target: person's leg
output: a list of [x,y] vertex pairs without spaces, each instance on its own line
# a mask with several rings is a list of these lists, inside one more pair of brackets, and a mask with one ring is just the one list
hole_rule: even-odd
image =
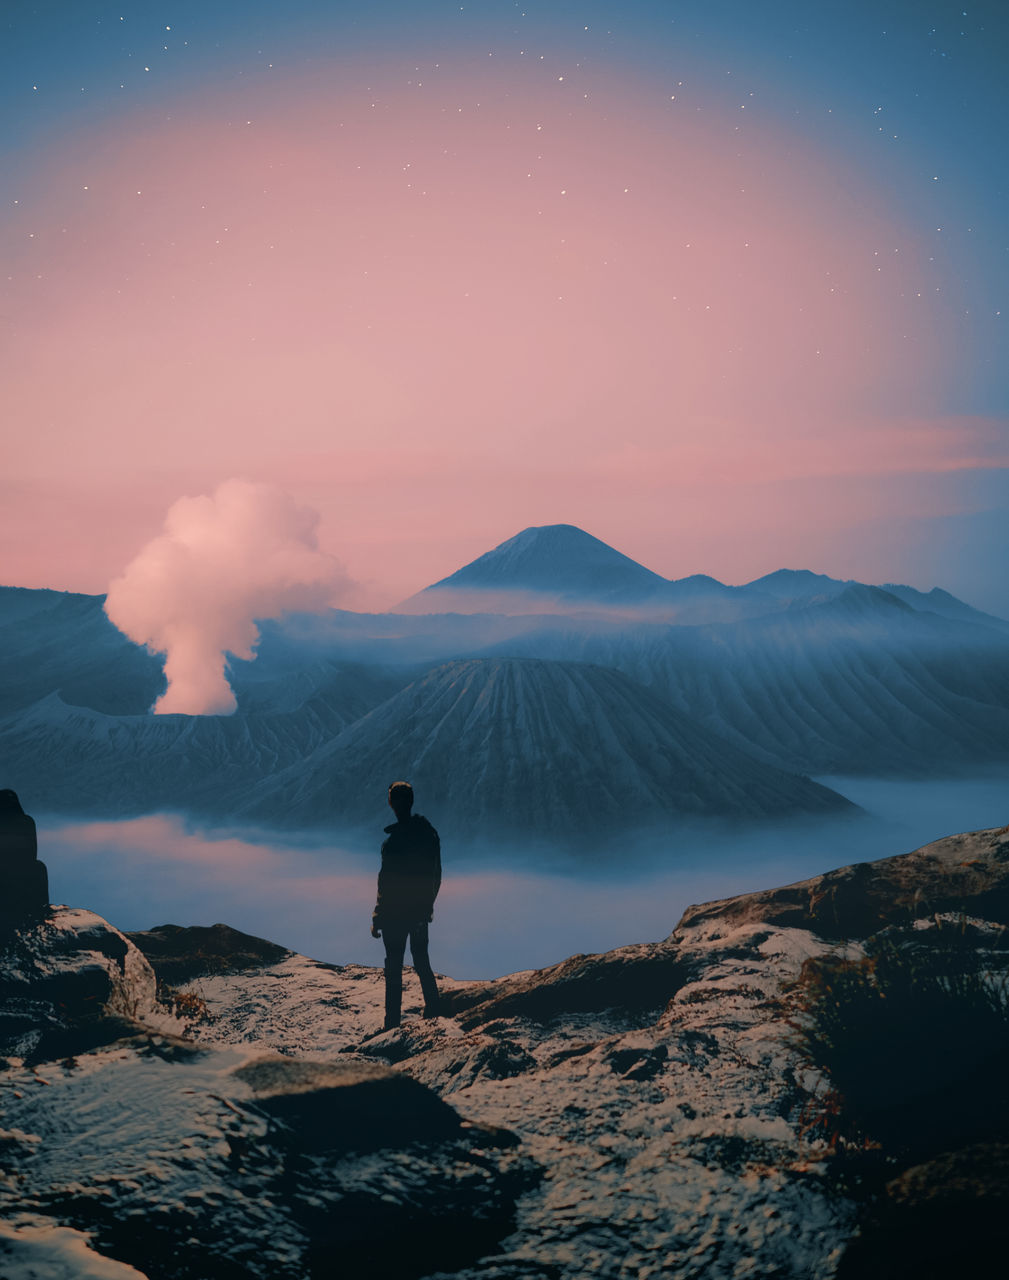
[[439,1013],[439,995],[435,977],[430,962],[428,953],[429,935],[427,922],[423,922],[410,927],[410,948],[414,967],[420,981],[424,1000],[424,1017],[436,1017]]
[[402,987],[402,974],[408,927],[386,925],[381,929],[386,951],[385,966],[385,1029],[399,1026],[401,1017]]

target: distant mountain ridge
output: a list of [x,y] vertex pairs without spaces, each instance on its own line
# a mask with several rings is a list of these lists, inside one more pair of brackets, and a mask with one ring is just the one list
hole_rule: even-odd
[[1009,624],[973,609],[941,589],[882,588],[786,568],[738,588],[701,574],[669,582],[574,526],[546,526],[521,533],[434,586],[454,604],[490,603],[499,586],[507,598],[505,612],[427,612],[428,599],[413,613],[295,615],[263,622],[256,660],[228,663],[239,707],[233,717],[151,716],[148,710],[165,685],[161,660],[124,638],[105,617],[102,597],[0,587],[0,786],[14,786],[37,811],[116,816],[179,808],[209,819],[334,826],[373,820],[391,775],[407,773],[472,828],[549,833],[577,844],[606,825],[654,824],[702,814],[741,818],[829,808],[840,801],[808,782],[808,775],[955,776],[1009,762]]
[[[677,580],[664,578],[576,526],[561,524],[529,527],[447,576],[406,599],[389,612],[412,614],[465,613],[526,614],[599,610],[639,614],[689,625],[736,621],[779,611],[783,607],[833,598],[850,586],[864,585],[805,570],[780,569],[739,586],[727,585],[708,575],[694,574]],[[937,587],[926,593],[907,586],[888,584],[880,587],[917,609],[1009,630],[1009,622],[977,610]]]

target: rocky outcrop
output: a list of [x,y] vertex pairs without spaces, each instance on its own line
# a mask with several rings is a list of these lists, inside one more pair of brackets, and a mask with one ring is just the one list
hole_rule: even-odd
[[[322,965],[227,929],[149,931],[148,944],[191,977],[182,992],[204,1003],[208,1015],[188,1041],[142,1032],[67,1060],[11,1069],[1,1078],[5,1182],[0,1179],[0,1211],[12,1219],[0,1247],[82,1249],[90,1237],[89,1276],[130,1274],[97,1266],[133,1267],[148,1280],[316,1279],[337,1274],[440,1280],[624,1280],[660,1276],[680,1280],[841,1280],[948,1275],[964,1259],[970,1272],[995,1274],[1004,1250],[1006,1134],[919,1154],[902,1166],[871,1151],[853,1179],[837,1179],[823,1079],[797,1049],[797,1026],[807,1013],[801,980],[810,965],[857,963],[881,929],[919,943],[957,921],[959,945],[978,949],[984,973],[1003,963],[1009,911],[1009,832],[1001,829],[947,838],[908,855],[842,869],[796,885],[688,909],[671,937],[484,983],[442,982],[447,1017],[423,1021],[420,987],[408,971],[402,1028],[382,1033],[382,972],[360,965]],[[861,1181],[873,1193],[868,1208],[853,1193]]]
[[[535,1180],[537,1169],[527,1156],[476,1126],[463,1126],[457,1113],[428,1089],[395,1071],[374,1064],[305,1062],[257,1056],[254,1050],[200,1048],[163,1037],[141,1035],[41,1070],[10,1072],[3,1082],[5,1168],[11,1176],[0,1183],[0,1210],[23,1253],[21,1270],[2,1270],[5,1280],[29,1280],[32,1257],[27,1247],[64,1240],[66,1229],[86,1233],[97,1256],[130,1266],[148,1280],[310,1280],[340,1275],[402,1280],[468,1264],[492,1250],[510,1228],[516,1196]],[[82,1275],[125,1274],[110,1270],[82,1269]]]
[[909,853],[868,863],[858,863],[788,886],[691,907],[684,914],[677,929],[678,935],[705,922],[718,922],[726,928],[757,922],[811,930],[826,939],[865,938],[892,924],[903,924],[941,912],[962,911],[1003,924],[1009,924],[1009,827],[948,836]]
[[645,1010],[658,1010],[665,1006],[684,978],[677,947],[664,944],[640,944],[619,948],[602,955],[577,955],[549,968],[485,983],[472,983],[443,993],[443,1008],[468,1029],[497,1018],[518,1016],[542,1022],[573,1013],[588,1014],[614,1011],[634,1016]]
[[234,973],[278,962],[291,953],[281,946],[217,922],[211,926],[195,926],[185,927],[167,924],[144,931],[135,931],[126,935],[143,953],[162,982],[174,985],[208,974]]
[[1009,1236],[1009,1141],[993,1141],[966,1146],[910,1167],[886,1181],[845,1252],[837,1280],[930,1280],[957,1274],[973,1276],[996,1275],[1004,1269]]
[[[383,1054],[475,1116],[512,1126],[548,1171],[542,1190],[528,1201],[508,1259],[534,1258],[544,1273],[573,1278],[593,1271],[608,1277],[655,1273],[690,1280],[732,1274],[778,1278],[937,1277],[958,1269],[958,1257],[979,1274],[998,1268],[1005,1252],[1005,1140],[950,1149],[948,1116],[928,1118],[928,1105],[919,1105],[919,1146],[941,1151],[902,1172],[899,1161],[870,1146],[861,1164],[849,1153],[846,1178],[835,1178],[836,1101],[797,1051],[796,1024],[804,1015],[799,980],[807,963],[861,953],[869,937],[918,921],[910,936],[921,939],[954,925],[958,947],[978,947],[985,966],[1005,966],[1004,930],[1009,921],[1009,830],[997,829],[950,837],[903,856],[846,868],[791,886],[690,908],[666,942],[571,959],[548,969],[458,988],[445,996],[459,1030],[450,1036],[419,1023],[367,1042],[364,1052]],[[972,1099],[972,1109],[997,1123],[1001,1099]],[[870,1200],[862,1204],[843,1188],[862,1184]],[[967,1054],[965,1045],[946,1045],[943,1053]],[[478,1269],[461,1273],[471,1280],[486,1274]]]
[[[0,1041],[8,1057],[0,1063],[0,1275],[9,1280],[142,1277],[146,1280],[319,1280],[337,1274],[399,1280],[461,1267],[492,1251],[512,1226],[516,1199],[540,1175],[536,1164],[502,1128],[466,1122],[438,1093],[386,1064],[357,1057],[301,1059],[264,1052],[262,1040],[243,1047],[198,1045],[177,1035],[183,1025],[158,1002],[156,973],[131,940],[93,913],[58,907],[47,920],[16,932],[0,957]],[[222,983],[302,962],[302,979],[312,964],[260,939],[218,926],[208,929],[161,928],[142,936],[175,978],[198,969]]]
[[39,917],[47,909],[49,898],[48,875],[46,867],[37,857],[37,838],[34,820],[24,813],[15,791],[3,788],[0,792],[0,937],[26,922]]
[[89,1234],[69,1228],[56,1226],[50,1222],[28,1219],[17,1226],[0,1222],[0,1275],[27,1280],[144,1280],[143,1274],[132,1267],[99,1254],[92,1249]]
[[155,974],[143,956],[126,936],[92,912],[57,905],[43,920],[9,934],[0,945],[0,1056],[43,1060],[74,1054],[136,1029],[137,1025],[178,1027],[157,1000]]
[[411,1078],[374,1064],[348,1061],[306,1062],[269,1056],[255,1059],[236,1070],[236,1077],[249,1087],[261,1109],[301,1135],[302,1146],[314,1150],[368,1153],[390,1147],[401,1147],[416,1142],[435,1142],[459,1136],[460,1119],[453,1109]]
[[464,984],[444,994],[444,1009],[469,1029],[497,1018],[520,1017],[542,1023],[566,1015],[613,1012],[632,1017],[646,1010],[661,1011],[691,977],[697,961],[691,943],[695,935],[720,940],[740,930],[758,934],[760,926],[807,931],[826,942],[868,938],[888,926],[958,911],[1009,926],[1009,831],[1009,827],[946,837],[909,854],[847,866],[795,884],[689,907],[671,936],[662,943],[632,945],[597,955],[577,955],[549,968],[509,976],[495,981]]

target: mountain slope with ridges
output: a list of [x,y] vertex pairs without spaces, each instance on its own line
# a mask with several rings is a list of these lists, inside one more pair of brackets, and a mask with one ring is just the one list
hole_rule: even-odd
[[622,671],[732,743],[781,768],[815,774],[949,775],[1009,758],[1009,645],[1001,631],[920,611],[880,589],[853,584],[832,599],[733,624],[686,627],[640,625],[612,635],[540,632],[499,647],[510,652],[602,664]]
[[618,672],[581,664],[503,658],[461,661],[436,668],[357,722],[305,762],[286,771],[252,796],[243,814],[268,823],[312,825],[372,814],[384,801],[386,785],[396,777],[409,777],[432,812],[459,832],[526,833],[584,841],[604,830],[630,829],[687,817],[761,818],[788,813],[842,810],[848,802],[809,780],[768,768],[715,736]]

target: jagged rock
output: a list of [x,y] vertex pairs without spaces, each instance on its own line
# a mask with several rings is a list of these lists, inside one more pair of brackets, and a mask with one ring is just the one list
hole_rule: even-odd
[[141,1024],[165,1027],[166,1013],[156,1000],[156,976],[147,961],[126,936],[92,912],[60,906],[53,909],[46,919],[10,934],[0,948],[0,1056],[39,1059],[71,1054],[129,1033]]
[[161,981],[174,985],[205,975],[237,972],[275,963],[292,953],[281,946],[218,923],[211,926],[182,926],[167,924],[144,931],[134,931],[126,935],[143,952]]
[[513,1078],[538,1068],[539,1063],[517,1040],[498,1034],[492,1036],[476,1034],[453,1042],[451,1052],[439,1057],[435,1074],[424,1081],[448,1096],[471,1087],[479,1081],[495,1081]]
[[623,1079],[640,1081],[649,1080],[661,1073],[669,1056],[667,1045],[660,1044],[651,1048],[639,1049],[631,1047],[612,1050],[607,1056],[607,1060],[612,1070]]
[[889,924],[904,923],[940,912],[964,911],[996,923],[1009,924],[1009,827],[948,836],[910,853],[866,863],[858,863],[784,887],[693,906],[686,910],[677,928],[678,934],[705,922],[716,922],[727,930],[752,921],[811,930],[826,939],[867,938]]
[[896,1204],[929,1210],[938,1206],[959,1206],[962,1212],[967,1205],[986,1201],[989,1208],[996,1208],[1003,1217],[1009,1210],[1009,1142],[988,1142],[969,1146],[959,1151],[945,1153],[925,1163],[911,1167],[886,1185],[888,1198]]

